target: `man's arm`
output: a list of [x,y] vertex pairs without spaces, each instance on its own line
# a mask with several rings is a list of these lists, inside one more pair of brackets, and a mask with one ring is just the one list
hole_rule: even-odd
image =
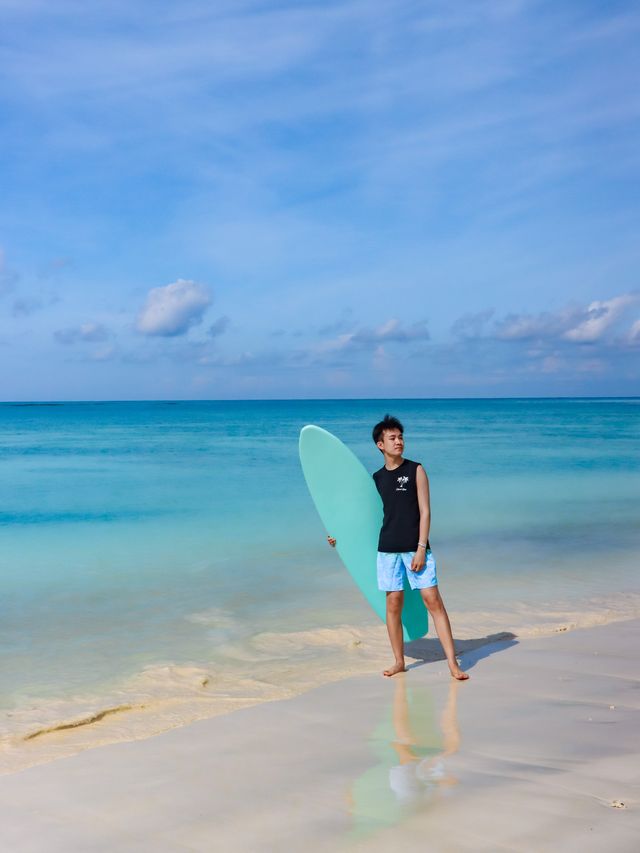
[[428,477],[423,467],[419,464],[416,470],[416,485],[420,517],[419,530],[419,542],[424,545],[418,545],[412,561],[412,571],[420,571],[423,567],[425,563],[426,551],[430,527],[430,497]]

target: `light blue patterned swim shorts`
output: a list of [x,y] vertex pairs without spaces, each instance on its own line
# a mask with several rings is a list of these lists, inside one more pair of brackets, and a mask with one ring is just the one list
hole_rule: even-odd
[[436,563],[432,552],[429,548],[426,554],[425,566],[418,572],[411,571],[411,563],[415,552],[390,553],[378,552],[377,557],[377,568],[378,588],[383,591],[401,591],[404,587],[404,579],[406,574],[411,589],[423,589],[437,586]]

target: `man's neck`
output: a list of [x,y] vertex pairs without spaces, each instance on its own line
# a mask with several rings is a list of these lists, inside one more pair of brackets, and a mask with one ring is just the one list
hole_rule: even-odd
[[402,464],[404,460],[402,455],[395,456],[391,456],[387,454],[384,454],[385,466],[383,466],[389,470],[394,470],[398,468]]

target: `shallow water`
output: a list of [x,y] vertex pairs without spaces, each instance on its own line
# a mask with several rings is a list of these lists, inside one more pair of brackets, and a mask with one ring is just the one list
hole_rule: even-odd
[[180,671],[216,672],[224,685],[247,678],[243,694],[259,695],[255,672],[268,673],[265,696],[331,675],[330,655],[343,655],[345,637],[379,636],[380,627],[329,547],[304,484],[297,457],[297,436],[304,423],[317,423],[343,438],[372,472],[382,461],[370,438],[371,425],[389,410],[405,422],[406,456],[423,462],[430,476],[433,515],[431,537],[442,588],[458,634],[472,637],[495,629],[519,632],[626,617],[640,611],[637,560],[640,549],[640,400],[587,400],[308,401],[303,402],[118,403],[0,406],[0,658],[5,733],[13,734],[89,707],[99,708],[114,691],[126,702],[128,684],[155,679],[164,701],[184,691]]

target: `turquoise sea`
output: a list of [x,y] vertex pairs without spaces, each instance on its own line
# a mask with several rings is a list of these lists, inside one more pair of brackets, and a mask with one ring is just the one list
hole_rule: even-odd
[[[145,672],[147,680],[184,671],[209,673],[212,692],[246,699],[252,689],[266,698],[301,684],[336,637],[381,628],[327,544],[303,480],[297,456],[298,432],[307,422],[321,425],[345,440],[372,472],[382,460],[370,437],[371,426],[389,410],[405,423],[406,456],[422,462],[429,474],[432,498],[431,543],[438,562],[441,589],[458,633],[473,637],[496,629],[528,634],[639,614],[640,494],[640,399],[513,399],[509,400],[409,400],[0,404],[0,596],[1,734],[10,738],[73,716],[73,707],[94,709],[128,699],[126,685]],[[163,702],[179,697],[183,682],[168,677],[162,689]],[[245,690],[232,692],[235,673]],[[319,667],[315,681],[329,677]]]

